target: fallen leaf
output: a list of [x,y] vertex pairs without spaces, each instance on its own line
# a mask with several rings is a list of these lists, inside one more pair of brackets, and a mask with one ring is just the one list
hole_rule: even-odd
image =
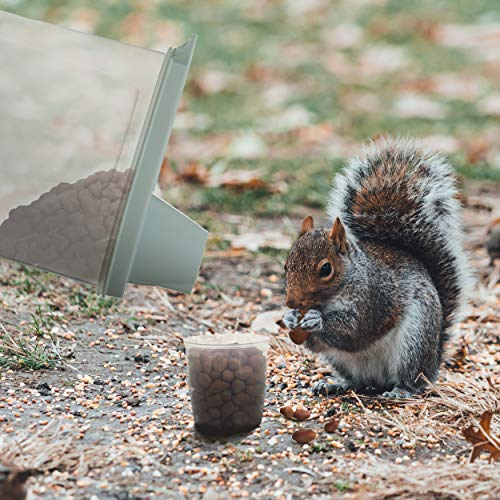
[[237,80],[236,76],[233,74],[228,72],[216,70],[206,70],[193,80],[192,85],[195,91],[199,95],[212,95],[220,93],[227,90],[232,86],[236,84]]
[[158,180],[159,186],[160,184],[161,189],[164,189],[172,183],[175,178],[175,176],[172,168],[166,157],[164,157],[161,168]]
[[486,84],[482,79],[471,75],[448,73],[441,73],[431,78],[430,87],[430,91],[447,98],[468,101],[473,101],[481,94]]
[[445,135],[436,134],[424,137],[421,139],[421,143],[427,148],[433,151],[438,151],[443,154],[450,154],[458,152],[461,148],[461,143],[456,137]]
[[192,162],[180,168],[179,175],[179,179],[189,182],[201,184],[207,184],[210,179],[210,173],[208,169],[202,164],[198,162]]
[[232,249],[243,249],[255,252],[263,248],[270,248],[280,250],[286,250],[290,248],[293,240],[288,236],[278,231],[262,231],[260,232],[249,232],[239,235],[227,235],[226,237],[230,242]]
[[459,48],[472,50],[478,58],[485,60],[498,61],[500,56],[500,51],[498,51],[498,44],[500,40],[500,23],[485,23],[483,24],[457,25],[455,24],[442,25],[437,28],[434,33],[435,41],[444,45]]
[[132,11],[129,15],[125,17],[121,24],[121,37],[125,40],[130,43],[141,43],[144,39],[144,34],[146,30],[147,21],[146,17],[143,12],[136,11]]
[[176,131],[183,130],[192,130],[205,131],[211,126],[213,122],[212,118],[208,115],[200,113],[194,113],[187,111],[182,111],[177,113],[174,126]]
[[405,50],[401,47],[390,45],[377,45],[371,47],[361,54],[357,70],[360,77],[367,78],[375,78],[384,74],[403,69],[408,63],[408,58]]
[[290,99],[297,94],[297,88],[288,82],[274,82],[265,86],[261,95],[261,99],[266,108],[279,109]]
[[400,118],[416,118],[439,119],[445,117],[447,110],[446,106],[427,97],[416,93],[405,92],[400,94],[396,100],[392,109],[391,114]]
[[322,122],[322,123],[315,125],[304,127],[299,128],[294,131],[297,136],[300,143],[315,144],[330,141],[334,132],[332,122]]
[[213,251],[208,251],[206,252],[206,256],[212,258],[239,258],[245,255],[246,251],[243,249],[232,249],[232,248],[227,250]]
[[363,39],[363,30],[358,24],[346,24],[348,23],[339,25],[332,29],[326,30],[323,34],[324,41],[332,48],[351,48],[359,45]]
[[183,39],[183,31],[181,25],[175,21],[164,19],[159,19],[155,18],[154,22],[148,27],[148,33],[152,38],[150,49],[166,53],[170,47],[181,44]]
[[492,116],[500,117],[500,94],[494,94],[485,98],[484,98],[478,102],[477,107],[480,112],[485,115]]
[[[481,161],[486,161],[488,157],[488,154],[492,146],[487,138],[483,137],[477,137],[467,143],[466,148],[466,156],[469,163],[475,164]],[[499,108],[499,117],[500,115],[500,106]]]
[[259,120],[259,125],[261,129],[267,132],[283,132],[293,130],[300,127],[307,127],[314,120],[315,115],[302,106],[297,104],[287,108],[280,113],[273,116],[270,116]]
[[92,33],[98,24],[100,20],[100,14],[97,10],[85,8],[76,8],[78,9],[73,9],[68,18],[64,23],[65,27],[66,27],[72,30],[88,33]]
[[264,142],[256,133],[250,131],[240,135],[233,140],[228,149],[228,154],[233,157],[238,158],[252,159],[254,158],[263,157],[267,152],[267,147]]
[[265,189],[267,184],[263,179],[261,171],[240,170],[235,171],[227,171],[222,174],[218,180],[213,182],[211,186],[215,187],[220,186],[233,189],[240,190]]
[[484,451],[488,451],[490,454],[489,462],[500,458],[500,439],[491,433],[491,423],[493,412],[491,411],[486,411],[481,415],[479,424],[480,426],[479,430],[475,430],[472,425],[462,430],[464,436],[473,446],[470,458],[470,462],[472,462]]
[[266,331],[272,333],[277,333],[280,331],[280,327],[278,323],[282,318],[283,314],[281,310],[271,310],[273,311],[268,311],[258,314],[251,324],[251,329],[255,331]]

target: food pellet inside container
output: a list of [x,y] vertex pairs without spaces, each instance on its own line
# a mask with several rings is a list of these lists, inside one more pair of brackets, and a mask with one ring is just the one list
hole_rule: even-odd
[[235,346],[234,347],[216,348],[191,347],[188,351],[189,377],[191,392],[191,399],[196,428],[200,432],[207,435],[224,436],[250,431],[260,425],[264,401],[266,378],[266,358],[261,349],[254,347]]

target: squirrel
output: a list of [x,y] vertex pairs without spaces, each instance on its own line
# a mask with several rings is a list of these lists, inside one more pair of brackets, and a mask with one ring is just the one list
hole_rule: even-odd
[[452,168],[443,157],[426,151],[414,139],[384,138],[367,145],[362,156],[350,160],[342,173],[337,174],[329,196],[327,213],[332,221],[331,229],[316,228],[310,215],[303,220],[299,236],[292,246],[285,263],[286,305],[289,309],[282,320],[290,330],[301,329],[309,334],[303,345],[333,367],[342,379],[340,385],[321,381],[312,389],[315,394],[339,394],[351,389],[380,393],[385,397],[407,398],[421,392],[426,387],[426,380],[434,381],[437,377],[450,326],[458,319],[474,281],[463,245],[464,233],[461,204]]

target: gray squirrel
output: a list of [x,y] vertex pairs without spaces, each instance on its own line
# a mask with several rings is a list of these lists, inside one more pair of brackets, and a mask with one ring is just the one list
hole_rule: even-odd
[[473,280],[463,245],[464,236],[461,205],[452,168],[441,156],[429,153],[413,140],[385,138],[367,145],[363,156],[350,160],[342,174],[337,174],[329,198],[327,212],[332,222],[331,228],[315,228],[312,216],[305,218],[298,238],[289,252],[285,266],[287,312],[283,319],[289,329],[306,332],[305,347],[323,358],[342,378],[340,385],[321,381],[315,387],[313,392],[327,394],[349,390],[374,390],[386,397],[405,398],[422,391],[426,384],[420,373],[431,381],[436,380],[449,329],[465,304]]

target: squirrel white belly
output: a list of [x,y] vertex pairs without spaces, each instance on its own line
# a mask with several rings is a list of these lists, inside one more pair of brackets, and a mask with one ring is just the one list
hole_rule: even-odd
[[384,139],[368,146],[363,156],[350,161],[343,172],[337,175],[329,197],[328,214],[332,221],[331,229],[315,228],[312,217],[305,217],[299,236],[288,255],[285,267],[287,312],[283,321],[292,331],[299,328],[309,333],[304,347],[321,355],[343,378],[341,385],[320,384],[316,392],[372,388],[389,397],[408,397],[426,387],[423,376],[432,381],[436,379],[450,325],[456,320],[467,298],[472,282],[471,273],[463,246],[462,209],[453,169],[442,157],[426,152],[414,140]]

